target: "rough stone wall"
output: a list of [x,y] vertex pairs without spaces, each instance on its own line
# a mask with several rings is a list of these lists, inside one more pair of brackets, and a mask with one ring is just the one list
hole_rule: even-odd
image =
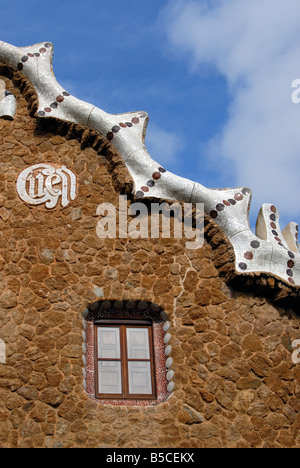
[[[11,81],[5,78],[8,90],[15,94],[18,102],[17,114],[14,122],[0,121],[0,339],[6,343],[6,364],[0,364],[0,446],[5,447],[258,447],[300,447],[300,367],[292,362],[292,341],[300,338],[299,319],[293,310],[281,308],[251,292],[239,292],[228,287],[223,278],[228,266],[230,248],[217,228],[207,223],[207,240],[202,250],[186,251],[184,240],[101,240],[96,237],[97,205],[102,202],[118,203],[117,183],[129,184],[120,161],[108,144],[92,134],[94,150],[86,145],[89,132],[75,127],[65,136],[37,131],[36,120],[29,116],[25,99]],[[175,389],[168,401],[153,407],[132,407],[105,405],[89,398],[82,384],[83,312],[98,299],[100,290],[101,300],[122,301],[146,301],[160,306],[169,315]],[[17,197],[16,178],[24,168],[40,162],[63,163],[79,177],[80,193],[75,202],[63,210],[49,211],[28,207]],[[76,132],[81,135],[81,144],[74,136]]]

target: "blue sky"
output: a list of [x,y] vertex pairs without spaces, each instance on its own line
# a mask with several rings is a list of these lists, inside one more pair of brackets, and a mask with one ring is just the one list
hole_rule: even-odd
[[0,21],[1,40],[17,46],[26,46],[45,41],[54,43],[54,71],[58,82],[73,95],[112,113],[145,110],[150,116],[146,143],[151,156],[171,171],[212,188],[248,186],[253,190],[253,202],[251,220],[252,227],[260,207],[264,202],[276,204],[281,212],[282,228],[290,221],[300,221],[300,183],[300,107],[291,102],[291,82],[300,77],[300,2],[295,0],[133,0],[126,2],[122,0],[52,1],[47,4],[36,0],[1,0],[2,5]]

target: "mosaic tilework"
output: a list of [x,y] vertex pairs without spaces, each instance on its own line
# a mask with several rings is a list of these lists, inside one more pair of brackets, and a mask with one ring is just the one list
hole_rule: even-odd
[[23,48],[18,48],[0,41],[0,61],[14,67],[30,79],[36,91],[39,101],[37,116],[41,118],[52,117],[89,126],[106,136],[119,152],[134,182],[134,195],[138,198],[148,197],[190,203],[203,203],[207,214],[220,226],[233,246],[236,259],[235,269],[239,273],[243,274],[264,272],[282,279],[292,286],[300,286],[300,258],[298,246],[298,226],[292,222],[281,232],[279,224],[279,213],[274,205],[264,205],[258,218],[256,236],[250,229],[248,216],[251,200],[251,190],[245,187],[219,190],[207,188],[200,184],[171,173],[151,158],[145,146],[145,137],[149,118],[147,112],[134,112],[122,114],[109,114],[91,104],[79,100],[63,90],[56,80],[52,68],[53,45],[49,42]]
[[121,130],[133,127],[133,125],[136,125],[140,123],[140,119],[145,117],[148,115],[145,113],[140,113],[136,116],[132,117],[130,121],[122,122],[121,121],[118,125],[114,125],[111,130],[107,134],[107,138],[110,142],[111,141],[113,140],[115,135],[121,131]]
[[95,340],[94,331],[94,320],[102,318],[109,319],[133,319],[138,320],[149,319],[153,320],[153,334],[155,361],[155,372],[157,397],[156,401],[136,400],[97,400],[103,404],[125,406],[155,406],[167,400],[170,396],[174,388],[174,383],[173,381],[174,373],[171,369],[173,361],[170,355],[172,350],[170,343],[171,339],[170,328],[170,323],[166,314],[157,305],[144,302],[140,302],[105,301],[93,304],[90,308],[85,310],[84,315],[83,350],[84,376],[83,383],[84,387],[90,398],[95,399],[95,351],[94,344]]
[[61,94],[57,95],[59,96],[56,96],[55,100],[42,110],[38,111],[37,115],[40,117],[44,117],[46,114],[50,114],[53,110],[58,108],[59,104],[63,102],[66,97],[70,96],[70,94],[65,91],[61,91]]
[[234,206],[239,202],[243,200],[244,196],[249,194],[251,193],[250,189],[244,187],[241,191],[236,193],[233,198],[229,198],[228,200],[224,200],[216,205],[215,209],[210,212],[210,214],[211,218],[216,219],[219,215],[222,212],[227,208],[233,206]]
[[47,42],[41,47],[37,47],[37,50],[34,52],[29,52],[25,55],[22,56],[20,61],[17,66],[18,70],[21,71],[23,70],[24,66],[25,63],[29,60],[33,58],[39,58],[41,55],[46,53],[48,49],[52,47],[52,44]]
[[145,194],[149,193],[151,188],[152,189],[155,186],[156,182],[161,179],[162,175],[163,174],[167,172],[164,168],[160,167],[159,167],[157,171],[152,174],[151,178],[147,181],[145,185],[144,185],[136,192],[136,196],[137,198],[141,198],[145,196]]

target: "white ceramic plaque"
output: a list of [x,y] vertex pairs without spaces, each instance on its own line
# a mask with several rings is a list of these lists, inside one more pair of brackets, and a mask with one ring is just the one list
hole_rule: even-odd
[[22,171],[17,180],[17,191],[20,198],[26,203],[34,206],[43,205],[48,209],[53,209],[59,206],[64,208],[70,204],[77,197],[77,179],[73,172],[64,166],[59,167],[49,164],[44,163],[40,164],[37,164]]

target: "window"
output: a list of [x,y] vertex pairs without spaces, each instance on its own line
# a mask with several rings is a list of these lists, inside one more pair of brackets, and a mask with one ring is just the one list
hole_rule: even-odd
[[101,320],[95,322],[95,351],[96,389],[96,397],[100,399],[115,399],[152,400],[156,399],[153,335],[152,322],[148,321],[109,321]]
[[170,325],[169,318],[164,310],[157,305],[150,302],[129,300],[125,301],[106,301],[97,302],[84,311],[83,386],[90,398],[105,405],[128,406],[138,406],[145,407],[158,405],[166,401],[170,396],[174,388],[171,351],[170,341],[171,337],[169,331]]

